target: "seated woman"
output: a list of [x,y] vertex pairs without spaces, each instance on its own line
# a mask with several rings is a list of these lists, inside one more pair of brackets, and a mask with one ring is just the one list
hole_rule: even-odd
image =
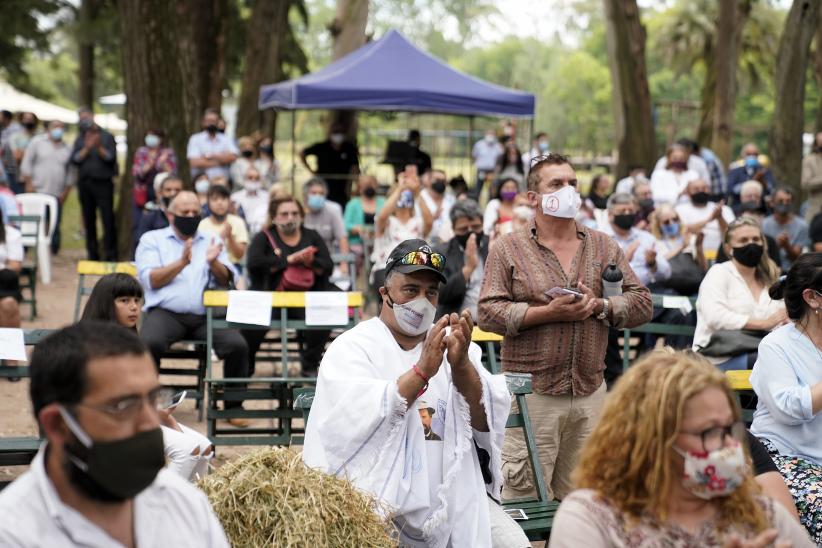
[[817,544],[822,544],[822,439],[822,309],[822,252],[801,254],[784,279],[773,286],[770,291],[773,299],[784,299],[788,317],[793,321],[768,334],[759,345],[758,359],[751,374],[751,384],[759,399],[751,430],[765,445],[781,472],[795,500],[802,522]]
[[662,204],[650,216],[650,230],[657,240],[658,249],[664,252],[666,258],[671,265],[672,276],[660,285],[682,295],[689,296],[697,294],[701,283],[708,268],[703,246],[704,234],[700,231],[695,234],[691,232],[682,224],[679,216],[673,207],[669,204]]
[[364,259],[364,242],[369,242],[373,239],[376,216],[382,208],[385,202],[385,198],[377,195],[377,178],[371,175],[360,175],[357,181],[357,196],[351,198],[346,204],[344,212],[344,221],[348,236],[350,248],[357,258],[357,270],[361,272]]
[[509,178],[501,179],[499,184],[496,188],[495,197],[488,202],[484,212],[483,229],[485,234],[492,239],[497,236],[513,231],[514,209],[514,203],[517,196],[519,187],[517,181],[513,178]]
[[730,223],[724,241],[725,250],[732,259],[727,262],[713,265],[707,273],[700,287],[696,305],[697,313],[697,323],[694,338],[694,349],[710,356],[710,361],[724,370],[750,369],[755,359],[755,351],[746,348],[729,355],[718,355],[710,350],[709,344],[720,342],[720,337],[729,335],[729,331],[749,330],[757,332],[767,332],[787,321],[784,303],[769,297],[767,288],[776,281],[778,268],[766,253],[764,236],[758,223],[751,218],[741,217]]
[[[304,211],[302,205],[292,196],[281,196],[270,201],[267,227],[253,237],[247,253],[247,268],[250,279],[250,289],[260,291],[325,291],[336,290],[329,282],[334,263],[320,233],[302,226]],[[316,376],[330,331],[310,329],[296,332],[301,345],[302,376]],[[266,334],[265,329],[241,330],[249,348],[249,377],[255,372],[256,355]],[[301,319],[305,318],[303,309],[288,309],[288,319]]]
[[553,523],[549,547],[695,546],[706,547],[772,546],[776,538],[795,548],[815,546],[784,504],[773,499],[769,487],[763,488],[768,496],[761,495],[760,487],[752,474],[740,412],[724,375],[704,359],[682,352],[655,351],[643,357],[624,374],[606,400],[599,421],[585,445],[573,477],[576,489],[563,500]]
[[3,225],[2,220],[2,215],[0,212],[0,327],[7,328],[19,328],[21,325],[19,304],[22,300],[22,295],[20,289],[19,274],[24,256],[24,252],[21,233],[11,225]]
[[[112,322],[136,331],[143,297],[143,290],[136,278],[124,273],[114,273],[103,276],[95,285],[84,309],[81,321],[101,321]],[[213,457],[213,446],[208,438],[196,431],[176,421],[172,414],[177,407],[174,405],[160,412],[160,420],[164,438],[165,454],[169,461],[169,469],[187,480],[194,481],[206,474],[209,462]]]

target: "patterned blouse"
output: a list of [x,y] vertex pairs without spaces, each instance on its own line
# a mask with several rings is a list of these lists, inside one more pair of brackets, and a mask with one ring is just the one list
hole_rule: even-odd
[[478,309],[479,324],[482,329],[504,335],[501,357],[504,371],[532,373],[534,391],[541,394],[586,396],[592,394],[603,382],[604,361],[608,338],[608,325],[592,316],[582,321],[548,323],[519,331],[528,306],[543,306],[551,301],[546,292],[554,287],[568,287],[580,280],[598,296],[602,296],[602,273],[613,260],[623,273],[623,296],[609,298],[611,325],[617,328],[635,327],[651,320],[653,309],[650,291],[640,283],[618,245],[607,234],[576,224],[577,236],[581,243],[567,276],[554,252],[538,240],[533,219],[529,228],[502,236],[490,247]]
[[[719,531],[715,517],[703,523],[698,531],[693,532],[671,523],[657,524],[648,519],[642,519],[629,527],[623,515],[593,490],[576,490],[564,499],[553,521],[549,548],[575,548],[579,547],[594,548],[701,548],[722,547],[725,540],[725,534],[735,533],[745,540],[750,540],[756,536],[749,528],[735,526],[729,531]],[[769,526],[778,530],[778,540],[788,540],[793,548],[809,548],[814,546],[804,529],[781,505],[766,497],[760,495],[757,499],[764,509]]]

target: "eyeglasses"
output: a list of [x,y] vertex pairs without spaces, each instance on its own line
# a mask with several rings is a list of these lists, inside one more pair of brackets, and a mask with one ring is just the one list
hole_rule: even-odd
[[413,251],[396,260],[396,264],[403,265],[420,265],[431,266],[439,271],[443,270],[445,262],[444,256],[435,252]]
[[681,432],[685,434],[700,437],[702,441],[703,451],[708,452],[715,451],[724,447],[726,438],[730,437],[741,443],[745,441],[745,427],[743,422],[735,422],[730,425],[722,427],[713,427],[697,433],[687,432]]
[[136,417],[142,407],[144,401],[147,401],[149,406],[153,409],[158,410],[162,409],[170,404],[174,397],[175,393],[174,389],[163,387],[158,387],[145,396],[139,395],[128,396],[112,402],[100,404],[95,404],[79,403],[74,405],[97,410],[119,419],[127,420]]

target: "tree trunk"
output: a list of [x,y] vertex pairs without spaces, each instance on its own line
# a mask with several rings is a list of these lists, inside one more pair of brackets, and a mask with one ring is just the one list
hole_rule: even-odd
[[203,109],[214,104],[212,94],[204,91],[211,88],[212,72],[199,69],[208,65],[207,60],[200,58],[195,38],[198,34],[198,19],[192,15],[202,8],[200,0],[180,0],[174,3],[163,0],[118,0],[118,9],[120,14],[125,92],[127,96],[126,114],[128,150],[125,169],[120,179],[118,213],[121,256],[129,256],[131,252],[132,196],[131,166],[134,153],[141,144],[147,131],[152,128],[163,128],[168,142],[174,149],[177,159],[178,173],[190,188],[189,167],[186,158],[186,149],[189,136],[200,130],[200,120]]
[[94,102],[94,81],[95,77],[94,70],[95,46],[92,29],[96,10],[96,0],[82,0],[78,14],[79,31],[78,36],[78,100],[80,105],[93,108]]
[[195,52],[192,62],[197,76],[199,99],[204,106],[220,110],[222,101],[222,91],[225,86],[225,53],[226,29],[228,18],[228,0],[179,0],[178,4],[182,7],[187,25]]
[[701,145],[706,145],[712,142],[714,134],[714,111],[717,85],[715,63],[715,52],[711,46],[704,51],[703,59],[705,64],[705,78],[702,89],[700,107],[700,120],[697,132],[696,141]]
[[802,135],[804,128],[804,109],[805,87],[810,45],[818,26],[821,0],[794,0],[786,19],[778,50],[774,83],[776,97],[772,126],[769,139],[769,151],[773,174],[779,183],[791,186],[799,192],[800,184],[802,153]]
[[[335,60],[340,58],[354,51],[366,43],[365,31],[368,18],[368,0],[337,0],[336,16],[329,28],[334,39],[333,54]],[[344,128],[349,139],[356,140],[357,132],[357,126],[356,111],[333,111],[331,118],[331,124],[339,124]]]
[[813,63],[815,78],[817,83],[818,95],[818,100],[815,119],[814,132],[822,132],[822,9],[820,9],[820,19],[815,39],[815,51]]
[[603,0],[606,14],[606,33],[609,61],[613,84],[613,99],[615,122],[615,134],[618,146],[617,178],[627,176],[630,165],[642,165],[649,174],[656,160],[654,133],[650,97],[645,60],[646,32],[641,22],[636,0]]
[[720,1],[719,16],[717,26],[717,44],[714,64],[716,84],[712,147],[723,165],[729,165],[732,157],[732,138],[735,109],[737,64],[741,45],[743,30],[751,11],[752,5],[751,0]]
[[241,90],[238,106],[237,123],[237,136],[248,135],[258,130],[273,138],[275,113],[272,109],[261,112],[258,108],[259,91],[262,85],[278,82],[283,78],[281,62],[284,42],[283,37],[288,24],[288,16],[291,0],[284,0],[273,2],[266,0],[255,0],[248,26]]

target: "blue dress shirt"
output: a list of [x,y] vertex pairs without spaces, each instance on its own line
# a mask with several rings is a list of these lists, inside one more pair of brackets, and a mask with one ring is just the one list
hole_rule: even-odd
[[[184,241],[178,238],[172,226],[163,229],[147,232],[141,238],[137,248],[135,260],[138,272],[138,278],[145,291],[144,311],[159,307],[169,311],[178,313],[205,314],[202,296],[205,289],[218,287],[216,280],[211,274],[210,268],[206,260],[206,253],[213,240],[220,241],[218,236],[197,232],[193,238],[191,262],[169,283],[161,288],[153,289],[150,282],[150,272],[180,259],[183,251]],[[224,246],[217,260],[229,269],[232,278],[236,280],[238,275],[236,270],[229,260]]]
[[822,466],[822,416],[814,415],[812,407],[811,387],[822,379],[822,357],[809,338],[797,329],[794,324],[788,324],[773,331],[762,340],[758,349],[758,358],[751,373],[750,382],[758,397],[758,402],[751,429],[754,435],[763,437],[772,442],[782,456],[801,456]]
[[[630,265],[642,285],[647,286],[651,283],[665,281],[671,276],[671,267],[665,256],[664,250],[658,249],[656,238],[648,231],[632,228],[628,236],[623,238],[615,233],[609,223],[603,231],[611,236],[624,252],[638,239],[639,244],[630,261]],[[656,261],[656,272],[651,272],[646,263],[645,253],[650,249],[657,250]]]

